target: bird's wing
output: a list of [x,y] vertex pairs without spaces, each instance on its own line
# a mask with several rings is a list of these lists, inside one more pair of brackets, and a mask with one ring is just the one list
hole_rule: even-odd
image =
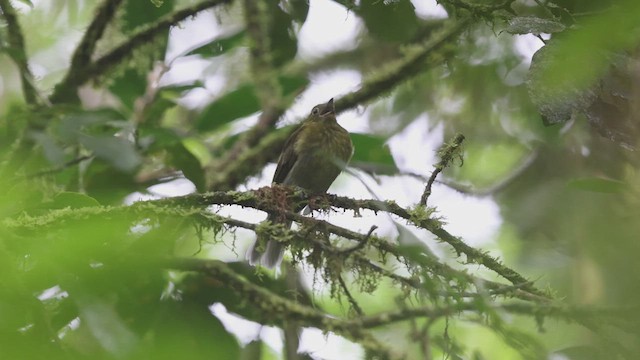
[[288,138],[284,144],[283,149],[279,158],[276,170],[273,179],[273,183],[277,183],[279,184],[283,183],[297,160],[298,156],[295,150],[295,143],[304,126],[304,124],[296,129]]

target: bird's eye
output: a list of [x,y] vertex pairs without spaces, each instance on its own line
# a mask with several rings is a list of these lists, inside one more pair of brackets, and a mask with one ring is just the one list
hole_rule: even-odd
[[319,111],[319,108],[315,107],[314,107],[311,112],[312,115],[318,115]]

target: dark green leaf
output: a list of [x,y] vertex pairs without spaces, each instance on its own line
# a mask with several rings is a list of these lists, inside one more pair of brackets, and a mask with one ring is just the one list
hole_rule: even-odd
[[299,23],[304,23],[307,17],[309,9],[309,0],[284,0],[285,7],[290,15],[291,15],[293,19]]
[[111,81],[109,88],[110,91],[120,99],[129,109],[133,109],[135,100],[145,92],[146,86],[146,76],[138,71],[131,68],[127,68],[122,75],[117,77]]
[[66,158],[65,153],[63,149],[49,134],[39,132],[37,133],[32,133],[31,136],[37,144],[41,146],[44,154],[46,158],[51,164],[55,166],[59,166],[64,163]]
[[98,157],[108,162],[116,168],[122,171],[129,172],[134,170],[139,165],[141,161],[140,157],[136,151],[134,145],[129,141],[115,136],[105,137],[96,137],[85,135],[79,139],[82,145],[93,152]]
[[226,331],[220,320],[210,313],[206,305],[197,304],[186,302],[177,302],[173,301],[165,304],[163,311],[159,313],[151,331],[153,335],[149,339],[148,346],[143,352],[146,356],[142,357],[149,359],[206,359],[235,360],[239,358],[240,348],[236,339]]
[[218,56],[225,53],[231,49],[243,43],[244,39],[245,39],[246,31],[242,30],[232,34],[212,40],[212,41],[199,46],[194,49],[188,52],[183,56],[194,55],[200,55],[204,57],[211,57]]
[[170,163],[175,167],[181,170],[186,178],[193,182],[199,192],[205,191],[205,176],[204,171],[198,159],[181,143],[178,143],[169,149],[170,153]]
[[200,114],[196,120],[196,128],[201,131],[206,131],[213,130],[236,119],[247,116],[258,111],[260,107],[254,86],[250,84],[244,84],[238,88],[224,95],[207,106]]
[[386,41],[397,42],[405,41],[411,38],[416,32],[418,28],[418,20],[415,13],[413,4],[408,0],[404,0],[384,1],[380,0],[378,1],[362,1],[360,6],[357,11],[364,21],[367,28],[373,37]]
[[205,182],[204,171],[200,162],[193,153],[190,152],[184,145],[181,138],[171,130],[163,128],[140,128],[140,136],[145,142],[149,142],[149,152],[160,152],[164,151],[167,155],[168,165],[181,170],[186,178],[193,182],[199,191],[205,191]]
[[366,134],[352,133],[351,137],[355,150],[352,162],[357,163],[372,163],[396,167],[395,163],[388,147],[385,143],[386,139],[374,135]]
[[546,125],[566,122],[570,119],[574,111],[584,111],[593,101],[595,95],[591,84],[586,85],[577,83],[573,80],[565,77],[561,72],[554,70],[552,75],[549,71],[555,68],[560,55],[558,44],[554,42],[550,42],[534,54],[529,71],[527,85],[531,100],[537,107]]
[[122,30],[126,33],[130,32],[138,27],[155,21],[162,16],[171,12],[174,6],[174,0],[162,0],[161,6],[157,6],[157,4],[147,0],[126,0],[125,2],[123,14],[123,20],[120,24]]
[[186,85],[181,85],[165,87],[159,90],[152,104],[145,109],[142,122],[141,127],[157,126],[162,122],[165,112],[177,105],[177,101],[184,92],[202,86],[202,82],[195,82],[197,83]]
[[270,11],[272,16],[270,24],[270,29],[269,34],[271,42],[271,53],[273,65],[279,67],[283,65],[295,57],[297,50],[297,40],[294,34],[293,24],[291,16],[283,11],[278,5],[276,1],[270,1],[271,7]]
[[139,340],[135,334],[129,329],[125,321],[118,314],[114,306],[104,299],[94,296],[90,297],[84,296],[80,297],[76,295],[76,301],[79,305],[80,315],[82,322],[82,326],[89,332],[105,351],[115,357],[122,357],[131,354]]
[[297,77],[291,76],[279,76],[278,80],[284,95],[286,96],[294,93],[298,93],[302,91],[309,83],[309,81],[306,77],[302,77],[298,76]]
[[31,0],[17,0],[27,5],[32,8],[33,8],[33,4]]
[[584,178],[571,180],[567,185],[568,187],[579,190],[592,192],[605,193],[620,193],[628,189],[628,185],[624,182],[612,179],[600,178],[594,177],[592,178]]
[[70,208],[76,208],[91,207],[100,206],[100,203],[95,199],[85,194],[73,192],[61,192],[54,197],[52,202],[47,204],[49,209],[61,209],[69,207]]
[[84,175],[84,185],[87,192],[90,196],[96,199],[102,204],[106,205],[115,204],[121,204],[124,197],[135,191],[144,190],[136,182],[132,175],[130,174],[117,171],[113,171],[113,167],[108,161],[96,158],[89,165]]
[[[248,116],[260,110],[260,104],[257,96],[255,87],[251,84],[244,84],[238,88],[224,95],[207,106],[196,119],[196,128],[201,131],[209,131],[217,128],[239,118]],[[279,82],[285,96],[300,91],[308,84],[307,78],[295,77],[280,77]]]
[[98,109],[98,110],[78,112],[69,114],[63,117],[58,126],[54,129],[55,133],[60,140],[66,143],[76,143],[79,136],[84,133],[99,134],[112,134],[116,131],[126,128],[131,124],[123,119],[123,115],[112,109]]
[[554,20],[545,19],[529,16],[524,16],[522,17],[517,17],[510,19],[506,31],[512,34],[536,34],[562,32],[566,27],[561,23]]

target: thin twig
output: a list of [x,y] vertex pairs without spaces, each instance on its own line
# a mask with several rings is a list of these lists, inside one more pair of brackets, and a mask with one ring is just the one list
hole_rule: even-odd
[[451,143],[445,145],[440,152],[440,160],[428,180],[423,193],[421,197],[420,204],[426,207],[428,199],[432,192],[432,186],[438,175],[441,172],[453,161],[456,156],[460,156],[460,150],[462,143],[465,139],[462,134],[457,134],[451,142]]
[[24,178],[33,178],[51,175],[62,171],[70,167],[78,164],[84,161],[92,159],[95,155],[85,155],[71,160],[57,167],[52,168],[25,175],[24,174]]
[[370,238],[373,233],[378,227],[379,226],[373,225],[368,232],[362,241],[358,242],[358,244],[350,248],[342,250],[341,251],[342,254],[348,255],[365,247],[368,243],[369,238]]
[[338,275],[338,281],[341,287],[353,309],[359,316],[363,316],[364,314],[361,307],[360,307],[355,299],[351,294],[344,280],[341,275]]

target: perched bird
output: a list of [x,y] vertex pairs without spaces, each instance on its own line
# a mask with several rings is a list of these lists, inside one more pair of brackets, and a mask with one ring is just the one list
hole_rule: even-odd
[[[326,103],[314,106],[308,118],[290,136],[285,143],[279,159],[272,183],[299,187],[303,189],[310,195],[325,193],[336,178],[346,166],[353,154],[353,146],[348,132],[337,123],[333,98]],[[251,265],[259,263],[264,266],[270,268],[278,266],[282,260],[284,249],[284,245],[265,236],[259,236],[246,255]],[[291,227],[291,221],[278,220],[277,215],[269,214],[266,220],[275,223],[282,223],[287,227]],[[291,209],[297,213],[303,209]]]

